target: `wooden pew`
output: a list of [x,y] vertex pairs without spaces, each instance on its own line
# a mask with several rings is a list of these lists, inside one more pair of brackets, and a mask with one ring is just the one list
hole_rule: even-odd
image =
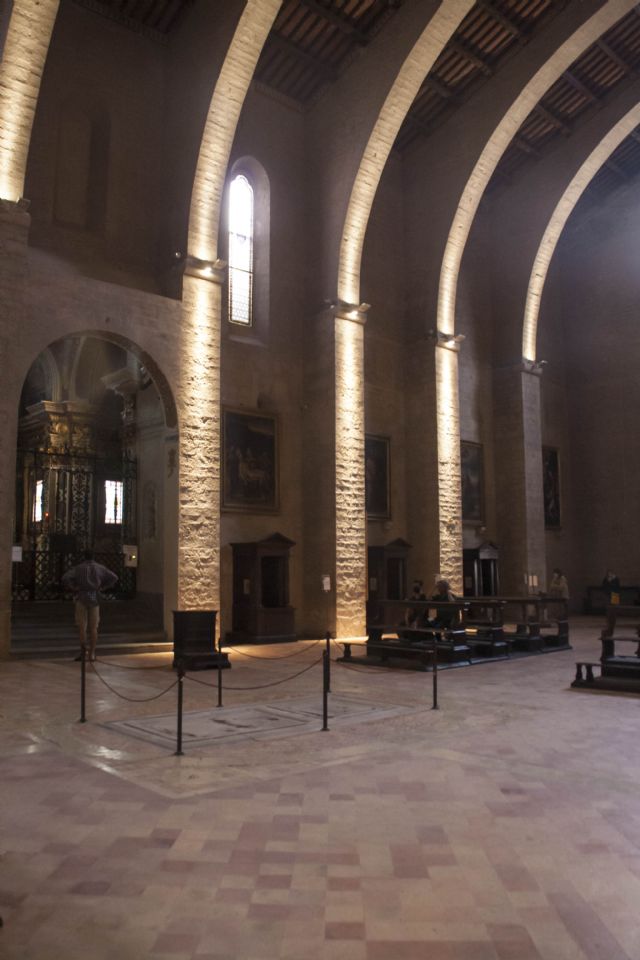
[[[431,662],[433,647],[435,643],[439,661],[452,663],[469,662],[472,650],[467,642],[464,623],[464,615],[469,605],[465,598],[451,602],[429,601],[398,601],[380,600],[370,601],[367,605],[367,656],[378,656],[384,662],[392,658],[412,659],[418,662],[423,670],[427,669]],[[419,626],[410,626],[407,620],[419,620]],[[441,625],[426,622],[435,619],[441,621]]]
[[[516,631],[505,630],[505,635],[510,639],[514,649],[530,652],[540,652],[546,649],[569,649],[568,600],[537,595],[537,596],[504,597],[498,598],[506,602],[506,615],[513,615],[516,622]],[[549,612],[554,615],[549,618]]]
[[468,643],[471,647],[474,655],[486,658],[506,657],[510,655],[511,649],[511,640],[505,635],[504,624],[504,609],[507,601],[493,597],[468,597],[469,609],[465,616],[465,629]]
[[[623,692],[640,693],[640,607],[625,605],[608,605],[606,615],[606,624],[601,634],[601,656],[599,664],[601,672],[599,677],[594,677],[593,670],[596,664],[592,662],[577,662],[576,667],[576,677],[572,684],[573,687],[585,687]],[[636,648],[630,653],[620,653],[616,648],[617,644],[631,644]],[[619,623],[620,619],[625,621],[622,629]],[[619,628],[628,632],[619,633]],[[586,678],[583,674],[583,667],[586,671]]]

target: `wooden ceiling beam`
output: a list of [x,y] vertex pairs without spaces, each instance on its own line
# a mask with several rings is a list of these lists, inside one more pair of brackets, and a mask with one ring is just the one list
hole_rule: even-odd
[[557,129],[567,136],[571,134],[571,129],[569,125],[565,123],[562,119],[558,117],[547,108],[542,105],[542,103],[539,103],[533,108],[533,112],[535,112]]
[[316,0],[299,0],[299,2],[318,16],[334,26],[342,32],[356,40],[359,44],[364,45],[368,42],[365,34],[357,25],[330,9],[324,6]]
[[523,38],[523,33],[521,29],[500,11],[488,0],[477,0],[477,5],[483,9],[507,31],[515,38],[519,40]]
[[468,48],[466,44],[457,39],[453,39],[449,42],[448,47],[458,53],[464,59],[479,69],[485,76],[489,77],[493,75],[493,71],[489,65],[478,55]]
[[596,43],[603,53],[622,70],[629,75],[637,75],[636,69],[612,48],[606,41],[599,39]]
[[272,29],[268,38],[268,43],[276,45],[285,52],[293,56],[302,62],[310,66],[315,70],[322,73],[325,79],[332,82],[337,78],[337,71],[332,67]]
[[513,145],[521,152],[533,157],[539,158],[540,152],[521,135],[516,135],[512,141]]
[[599,97],[577,77],[568,70],[563,73],[563,76],[568,83],[578,92],[585,96],[590,102],[599,103],[600,101]]
[[443,99],[449,100],[455,97],[455,92],[444,83],[436,77],[430,75],[425,78],[422,87],[422,91],[426,88],[431,90]]

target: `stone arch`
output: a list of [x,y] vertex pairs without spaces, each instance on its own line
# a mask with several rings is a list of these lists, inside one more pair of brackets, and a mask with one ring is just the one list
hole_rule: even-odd
[[341,300],[355,304],[359,303],[361,259],[367,225],[379,181],[401,125],[422,83],[439,55],[473,4],[473,0],[444,0],[420,35],[409,55],[403,63],[378,115],[363,153],[351,191],[340,243],[340,255],[338,273],[338,295]]
[[27,157],[43,69],[60,0],[14,0],[6,37],[0,69],[0,198],[15,201],[21,200],[23,194]]
[[440,272],[437,308],[437,329],[449,335],[455,333],[455,309],[457,285],[463,253],[478,206],[486,188],[505,150],[527,115],[548,89],[579,55],[635,5],[631,0],[609,0],[552,54],[521,91],[503,117],[484,147],[461,194],[448,235]]
[[640,104],[636,104],[632,109],[615,124],[585,160],[570,182],[556,206],[543,234],[533,264],[527,291],[523,321],[522,354],[525,359],[534,362],[536,358],[536,348],[538,321],[541,299],[550,263],[557,244],[568,219],[585,189],[601,167],[620,144],[640,122]]
[[195,175],[189,214],[188,253],[201,260],[212,261],[216,259],[221,202],[231,147],[241,109],[261,51],[269,31],[281,5],[281,0],[248,0],[226,56],[215,87],[204,128]]

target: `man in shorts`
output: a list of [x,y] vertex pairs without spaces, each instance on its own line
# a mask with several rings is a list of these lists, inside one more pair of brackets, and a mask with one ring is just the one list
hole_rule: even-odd
[[62,578],[62,585],[73,592],[75,603],[75,621],[78,628],[81,648],[81,655],[87,651],[87,638],[89,642],[89,661],[95,661],[100,609],[99,604],[100,592],[113,586],[118,580],[117,574],[95,561],[93,551],[85,550],[83,562],[66,572]]

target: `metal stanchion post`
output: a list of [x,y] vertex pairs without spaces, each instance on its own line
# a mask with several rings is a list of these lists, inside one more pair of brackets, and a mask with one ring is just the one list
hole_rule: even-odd
[[330,665],[331,661],[330,656],[331,648],[331,635],[329,631],[327,631],[325,637],[326,645],[327,667],[327,692],[331,692],[330,681]]
[[218,660],[217,679],[218,700],[217,704],[218,708],[223,707],[222,698],[222,673],[221,664]]
[[183,756],[182,743],[182,730],[183,708],[183,682],[185,674],[182,662],[178,663],[178,690],[177,713],[177,742],[175,756]]
[[84,723],[86,722],[86,649],[83,645],[81,648],[81,714],[79,722]]
[[432,692],[433,699],[432,710],[439,710],[438,701],[438,661],[437,640],[434,635],[432,654],[432,681],[433,683]]
[[328,731],[328,704],[329,682],[329,654],[326,649],[323,653],[323,722],[322,731]]

